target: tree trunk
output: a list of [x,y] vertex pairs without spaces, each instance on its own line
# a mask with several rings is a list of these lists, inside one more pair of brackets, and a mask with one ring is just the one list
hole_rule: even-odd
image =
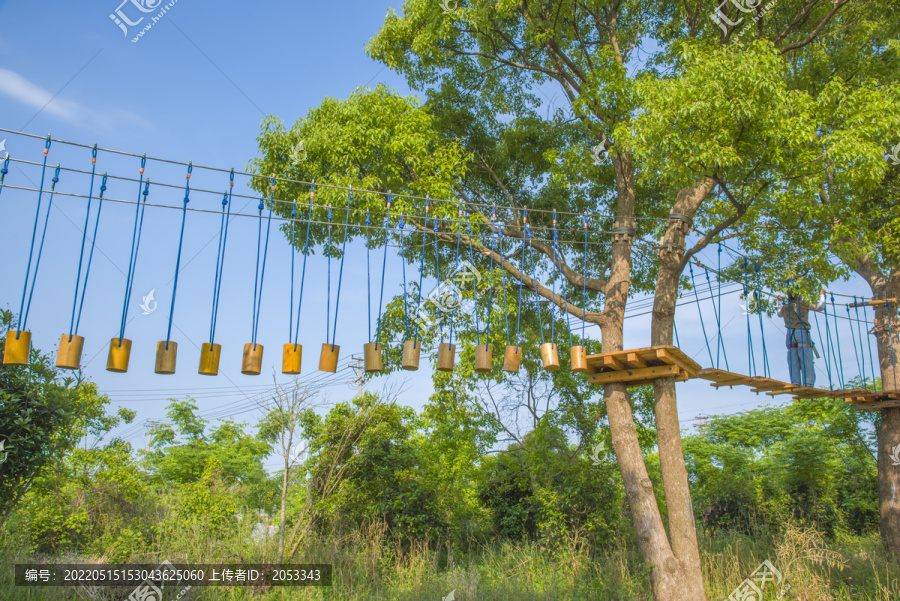
[[[878,432],[878,447],[877,460],[879,485],[880,529],[883,545],[888,552],[900,557],[900,466],[895,465],[891,457],[895,449],[900,448],[900,406],[881,410],[881,422]],[[897,306],[892,302],[890,316],[886,307],[879,307],[876,311],[876,324],[875,331],[883,390],[899,390],[897,385],[900,380],[900,343],[898,333]],[[896,298],[899,286],[886,287],[889,298]]]
[[285,469],[283,475],[280,510],[279,521],[279,542],[277,559],[277,563],[281,564],[283,560],[285,541],[286,502],[288,488],[290,467],[290,462],[286,453],[285,460]]

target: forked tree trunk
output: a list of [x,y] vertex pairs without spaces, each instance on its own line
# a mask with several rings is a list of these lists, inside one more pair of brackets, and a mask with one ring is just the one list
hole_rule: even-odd
[[[900,455],[900,406],[881,410],[881,423],[877,435],[878,447],[877,460],[879,488],[879,523],[883,545],[888,552],[900,557],[900,465],[896,465],[893,457]],[[889,315],[886,306],[876,308],[875,332],[883,390],[898,390],[900,382],[900,346],[896,303],[891,303],[891,314]],[[900,276],[893,274],[891,285],[887,285],[878,290],[873,286],[873,293],[876,298],[895,298],[900,295]]]
[[[646,563],[652,566],[650,576],[652,592],[656,601],[705,601],[701,582],[697,587],[697,578],[685,568],[687,564],[673,553],[641,451],[626,386],[622,384],[606,384],[604,388],[604,399],[606,403],[613,447],[621,474],[640,548]],[[629,290],[632,241],[626,237],[614,239],[611,254],[612,264],[601,326],[604,353],[623,349],[624,312]],[[619,225],[632,224],[634,216],[634,176],[629,154],[624,153],[612,158],[617,172],[618,195],[617,220]],[[673,442],[668,412],[663,415],[664,429],[659,430],[660,450],[677,447],[677,453],[683,463],[676,411],[675,424],[675,438]],[[686,499],[690,503],[685,471],[684,490],[673,492],[673,498]],[[678,535],[679,547],[685,547],[684,536]],[[694,552],[699,567],[699,557],[694,536]],[[670,477],[667,485],[677,481]],[[670,472],[668,459],[665,469]]]

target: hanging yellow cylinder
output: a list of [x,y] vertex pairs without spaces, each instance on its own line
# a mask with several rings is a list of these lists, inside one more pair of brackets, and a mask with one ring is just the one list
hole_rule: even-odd
[[132,341],[129,339],[112,338],[110,344],[107,365],[107,370],[113,372],[120,373],[124,373],[128,371]]
[[478,373],[487,373],[491,371],[492,367],[492,349],[491,345],[477,345],[475,351],[475,364],[474,371]]
[[507,346],[505,351],[502,371],[513,373],[518,373],[519,371],[521,356],[519,347],[515,346]]
[[28,366],[31,344],[31,332],[27,331],[9,331],[6,338],[3,361],[3,365],[15,365]]
[[445,343],[440,343],[439,347],[437,363],[437,370],[444,372],[451,372],[453,369],[455,361],[455,344]]
[[63,334],[61,337],[56,363],[56,367],[63,369],[69,369],[76,370],[80,369],[80,362],[83,350],[84,338],[80,336],[67,334]]
[[200,362],[198,372],[201,375],[216,376],[218,372],[221,353],[221,345],[216,343],[202,343]]
[[370,343],[372,342],[364,344],[364,363],[366,372],[379,372],[383,370],[382,359],[382,349],[379,343]]
[[403,370],[414,371],[419,368],[420,353],[421,349],[421,344],[414,340],[406,340],[404,343],[401,366]]
[[333,345],[329,343],[322,344],[319,366],[319,371],[323,371],[333,373],[337,371],[337,366],[339,355],[340,345]]
[[170,375],[175,373],[177,350],[177,343],[172,341],[158,341],[157,346],[155,369],[155,373],[163,375]]
[[254,343],[248,343],[244,345],[241,373],[245,375],[260,375],[263,356],[263,345]]
[[572,372],[581,373],[587,373],[588,371],[586,348],[585,346],[573,346],[571,348],[570,359]]
[[560,366],[557,346],[551,342],[541,344],[541,354],[544,371],[554,371],[558,370]]
[[301,373],[302,345],[290,343],[284,345],[283,351],[282,374],[296,375]]

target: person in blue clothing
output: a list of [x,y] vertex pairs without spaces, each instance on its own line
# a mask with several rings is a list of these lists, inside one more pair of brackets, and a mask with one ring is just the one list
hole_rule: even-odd
[[813,387],[816,379],[815,373],[814,356],[818,356],[810,334],[810,325],[808,319],[809,310],[821,312],[824,308],[826,300],[824,288],[820,292],[820,299],[817,305],[812,305],[800,297],[792,289],[787,292],[787,302],[780,295],[778,299],[781,303],[776,314],[783,318],[786,330],[786,342],[791,383],[795,385]]

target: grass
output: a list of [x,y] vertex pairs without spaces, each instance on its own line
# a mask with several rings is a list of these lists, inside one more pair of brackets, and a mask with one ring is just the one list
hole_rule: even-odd
[[[575,541],[552,549],[525,542],[469,542],[463,550],[433,541],[421,541],[405,546],[390,537],[383,526],[375,524],[345,536],[311,538],[292,563],[331,563],[334,567],[334,586],[326,588],[300,587],[267,589],[196,587],[180,600],[267,601],[295,600],[312,601],[441,601],[453,590],[456,601],[536,601],[540,600],[595,601],[651,601],[647,569],[630,534],[621,534],[601,549],[589,550]],[[900,599],[900,564],[887,560],[876,535],[828,544],[815,532],[788,524],[773,541],[733,534],[700,537],[708,601],[723,600],[767,558],[782,574],[781,588],[790,588],[783,598],[801,601],[887,601]],[[158,563],[166,558],[174,563],[262,563],[276,556],[277,540],[253,540],[250,534],[254,525],[246,519],[217,537],[201,527],[188,525],[161,538],[158,552],[132,556],[131,563]],[[0,601],[123,600],[128,591],[113,596],[110,588],[76,592],[73,588],[34,588],[13,586],[13,569],[0,571]],[[4,565],[40,561],[60,563],[102,563],[106,558],[63,554],[52,557],[35,556],[15,519],[0,531],[0,552]],[[776,599],[776,588],[769,583],[764,599]]]

